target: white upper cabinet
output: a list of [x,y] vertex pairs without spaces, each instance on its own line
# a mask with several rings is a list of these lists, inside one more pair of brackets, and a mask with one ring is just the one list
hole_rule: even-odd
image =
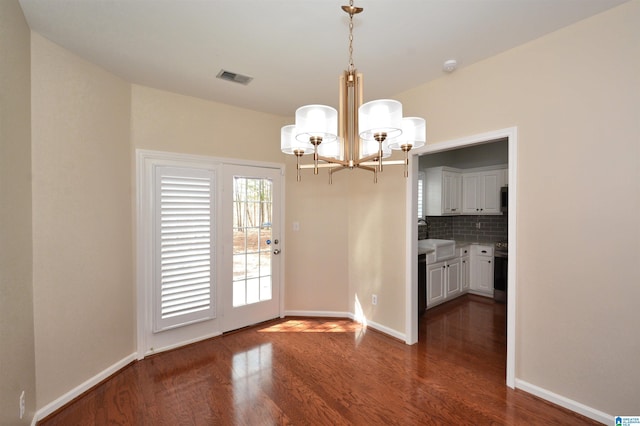
[[503,184],[504,174],[503,170],[492,170],[482,172],[464,173],[462,176],[462,210],[463,214],[485,215],[500,214],[500,189]]
[[443,212],[446,214],[460,214],[461,212],[462,193],[461,174],[457,172],[443,171],[442,175],[443,183],[443,203],[444,207]]
[[424,173],[419,173],[425,177],[422,182],[423,196],[419,201],[424,201],[424,211],[427,216],[472,215],[501,215],[500,204],[500,188],[508,183],[508,170],[503,166],[491,166],[482,168],[468,169],[460,169],[449,167],[436,167],[424,169]]
[[426,216],[461,215],[462,206],[462,182],[460,170],[446,167],[437,167],[425,169],[425,175],[426,183],[424,187],[425,192],[426,212]]

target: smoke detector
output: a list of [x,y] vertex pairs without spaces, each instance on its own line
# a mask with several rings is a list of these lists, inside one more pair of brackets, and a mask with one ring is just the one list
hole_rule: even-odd
[[443,70],[448,73],[451,73],[456,70],[457,66],[457,61],[453,59],[452,59],[444,62],[443,66]]
[[224,80],[241,84],[248,85],[253,79],[253,77],[243,75],[222,69],[219,72],[216,77]]

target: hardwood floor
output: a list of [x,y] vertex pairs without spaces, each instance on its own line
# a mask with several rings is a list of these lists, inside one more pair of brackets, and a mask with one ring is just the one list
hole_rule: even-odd
[[507,388],[505,382],[506,341],[505,332],[505,306],[477,296],[466,296],[429,310],[420,321],[419,343],[413,347],[344,319],[286,318],[239,331],[151,357],[133,364],[80,398],[37,424],[46,425],[346,425],[436,424],[459,425],[503,424],[516,425],[573,425],[598,423],[520,391]]

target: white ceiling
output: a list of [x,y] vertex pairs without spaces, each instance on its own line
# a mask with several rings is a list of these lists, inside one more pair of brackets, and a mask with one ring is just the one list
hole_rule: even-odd
[[[338,77],[348,64],[348,15],[339,8],[349,0],[19,0],[31,29],[71,51],[131,82],[246,108],[292,117],[298,106],[314,103],[338,106]],[[356,68],[364,74],[365,101],[388,97],[442,76],[443,61],[454,58],[463,67],[625,2],[620,0],[357,0],[355,6],[364,7],[365,11],[354,18],[354,60]],[[214,78],[221,69],[254,77],[248,87]]]

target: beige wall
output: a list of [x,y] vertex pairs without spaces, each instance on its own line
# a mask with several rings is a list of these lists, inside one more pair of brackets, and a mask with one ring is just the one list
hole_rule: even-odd
[[[349,206],[349,300],[352,307],[358,302],[367,321],[376,323],[400,334],[405,332],[405,247],[405,182],[403,166],[386,166],[378,176],[378,183],[374,184],[372,173],[358,170],[353,172],[351,199]],[[376,306],[371,303],[373,293],[379,298]]]
[[34,33],[32,37],[32,137],[33,187],[33,264],[36,355],[37,406],[42,407],[134,352],[135,325],[133,300],[132,233],[130,118],[130,84],[85,61]]
[[[640,222],[638,218],[640,206],[640,1],[636,0],[449,75],[399,96],[408,112],[427,117],[429,144],[517,125],[518,129],[517,359],[515,377],[609,414],[640,413],[640,343],[638,305],[640,298]],[[391,256],[389,264],[398,263],[401,255]]]
[[[296,182],[296,163],[294,157],[287,155],[286,202],[286,218],[285,223],[286,237],[285,310],[290,311],[324,311],[340,313],[353,312],[353,306],[348,299],[349,268],[348,264],[349,208],[349,171],[342,171],[334,175],[333,184],[329,185],[327,170],[320,170],[318,175],[314,175],[312,170],[301,170],[301,182]],[[299,231],[293,231],[293,222],[299,222]],[[312,163],[308,157],[303,158],[303,163]]]
[[228,158],[239,158],[258,161],[273,162],[282,162],[282,157],[277,148],[281,118],[272,115],[229,106],[222,104],[142,86],[134,85],[132,89],[132,144],[135,149],[143,149],[203,155]]
[[[31,201],[31,175],[30,88],[29,74],[30,62],[30,32],[17,0],[0,1],[0,425],[30,424],[35,408],[35,375],[32,280]],[[26,412],[21,424],[19,418],[19,395],[25,390]]]
[[[327,185],[326,173],[315,177],[312,173],[305,173],[302,183],[296,183],[295,160],[291,157],[282,155],[279,149],[279,129],[289,119],[141,86],[134,85],[132,92],[132,142],[135,148],[279,163],[286,162],[285,231],[286,268],[285,275],[285,310],[347,311],[346,226],[346,200],[341,187]],[[292,232],[292,221],[300,222],[300,232]]]

